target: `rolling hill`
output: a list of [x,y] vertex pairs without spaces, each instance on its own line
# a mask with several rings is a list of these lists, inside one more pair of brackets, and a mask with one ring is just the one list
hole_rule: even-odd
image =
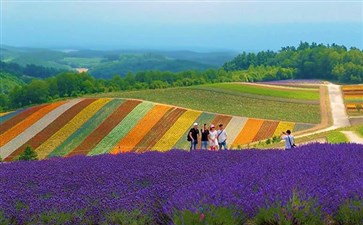
[[127,98],[140,99],[167,104],[204,111],[237,116],[289,121],[317,124],[321,122],[320,115],[321,110],[319,86],[304,88],[287,87],[272,85],[244,83],[219,83],[217,84],[211,84],[178,88],[119,92],[98,94],[91,97]]
[[134,72],[154,70],[177,72],[188,70],[203,70],[211,68],[219,68],[225,61],[230,60],[238,54],[234,52],[210,52],[204,53],[189,51],[169,51],[147,50],[112,50],[108,51],[98,50],[59,50],[35,48],[29,48],[5,46],[1,46],[2,53],[1,60],[7,63],[16,63],[22,66],[30,64],[66,70],[74,70],[77,68],[88,68],[90,74],[96,77],[106,78],[110,78],[117,74],[123,76],[130,72]]
[[310,128],[313,124],[296,123],[292,122],[267,120],[211,113],[144,101],[127,99],[111,98],[84,98],[82,99],[74,99],[41,105],[13,112],[0,116],[0,156],[7,161],[14,159],[29,145],[37,152],[40,159],[59,156],[86,155],[95,155],[105,153],[136,152],[143,152],[151,150],[164,151],[172,149],[188,149],[189,144],[186,140],[187,133],[194,122],[213,124],[224,123],[228,136],[228,144],[230,148],[236,148],[246,144],[269,138],[279,134],[288,128],[295,131]]

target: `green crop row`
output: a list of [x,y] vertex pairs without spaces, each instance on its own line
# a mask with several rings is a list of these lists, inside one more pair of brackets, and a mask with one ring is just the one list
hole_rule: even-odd
[[79,129],[69,137],[50,154],[49,157],[56,156],[65,156],[78,146],[87,136],[91,134],[93,130],[97,128],[111,113],[125,101],[121,99],[114,99],[108,103],[92,117]]
[[119,123],[102,141],[98,143],[98,145],[93,148],[89,154],[90,155],[95,155],[105,153],[109,151],[128,133],[146,114],[154,105],[154,104],[147,102],[143,102],[138,105]]

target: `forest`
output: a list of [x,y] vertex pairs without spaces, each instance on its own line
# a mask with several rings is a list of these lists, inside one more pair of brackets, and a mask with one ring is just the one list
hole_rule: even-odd
[[[220,69],[207,69],[203,71],[195,70],[188,70],[180,72],[159,71],[159,70],[136,72],[129,72],[123,77],[117,74],[113,74],[111,79],[104,79],[96,78],[87,73],[78,73],[74,71],[64,72],[53,68],[31,65],[24,67],[20,66],[15,63],[9,63],[1,62],[2,84],[7,79],[9,84],[6,90],[1,88],[0,99],[0,110],[4,111],[47,102],[60,98],[77,97],[87,94],[128,90],[157,89],[163,88],[187,86],[210,83],[225,82],[252,82],[291,79],[319,79],[342,83],[361,83],[363,79],[363,51],[357,48],[348,49],[344,46],[336,45],[326,45],[313,43],[301,42],[298,47],[283,47],[279,52],[269,51],[263,51],[256,53],[248,53],[244,52],[225,64]],[[17,83],[13,87],[9,87],[12,83]]]

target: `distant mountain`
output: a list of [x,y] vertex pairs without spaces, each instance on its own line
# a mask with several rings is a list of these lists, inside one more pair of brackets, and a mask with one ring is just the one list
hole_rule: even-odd
[[109,78],[116,74],[123,76],[130,72],[135,72],[151,70],[155,70],[177,72],[185,70],[204,70],[210,68],[219,68],[227,61],[231,60],[238,54],[235,52],[214,52],[204,53],[189,51],[168,51],[146,50],[115,50],[107,51],[82,49],[84,50],[59,50],[32,48],[15,47],[2,45],[1,48],[1,61],[18,63],[20,65],[24,66],[31,64],[65,70],[74,70],[77,68],[87,68],[92,75],[98,77]]

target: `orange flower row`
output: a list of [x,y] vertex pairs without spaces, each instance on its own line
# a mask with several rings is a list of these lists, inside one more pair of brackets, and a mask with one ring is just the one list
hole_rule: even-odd
[[7,143],[17,136],[48,113],[56,108],[61,105],[65,103],[65,101],[60,101],[62,102],[57,102],[46,106],[40,109],[23,120],[2,134],[0,136],[0,147],[4,146]]
[[248,120],[243,128],[236,138],[233,143],[233,146],[236,146],[251,143],[256,135],[260,129],[264,121],[263,120],[253,119],[248,119]]
[[128,152],[132,150],[147,134],[154,126],[165,114],[167,111],[171,109],[171,107],[163,105],[157,105],[152,109],[150,110],[126,136],[117,144],[111,152],[112,154],[116,154],[122,152]]

